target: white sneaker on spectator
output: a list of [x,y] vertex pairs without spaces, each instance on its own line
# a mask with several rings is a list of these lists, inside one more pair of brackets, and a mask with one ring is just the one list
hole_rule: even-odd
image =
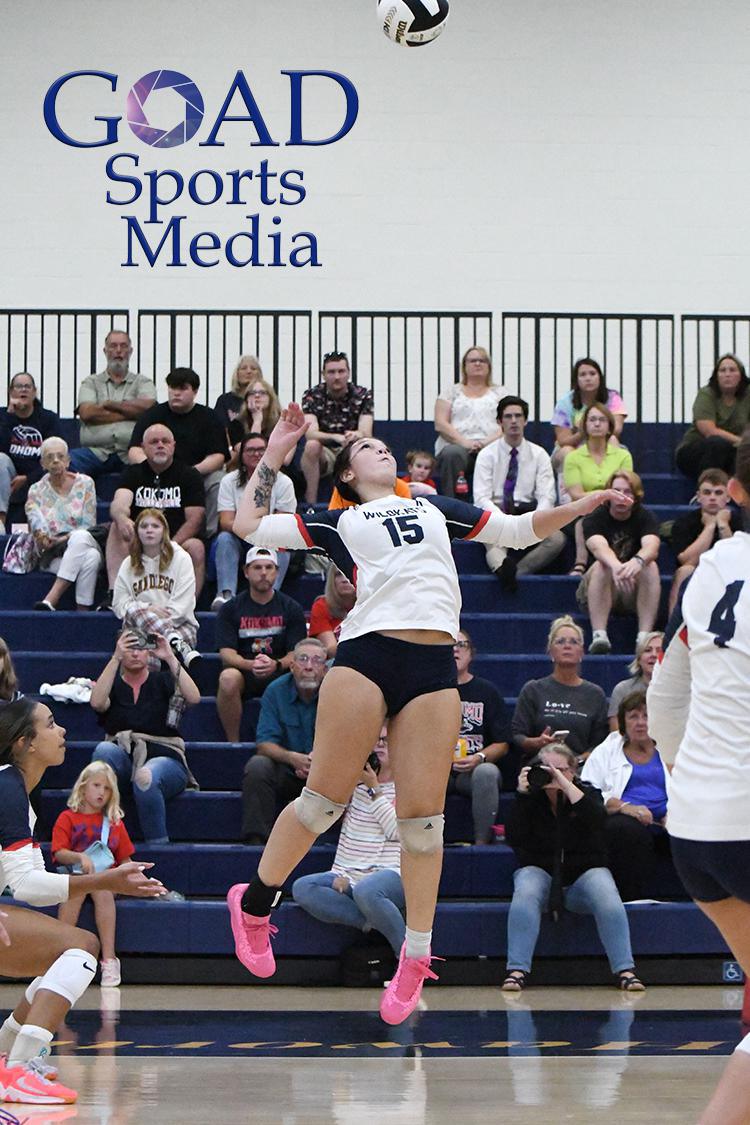
[[232,596],[233,596],[230,591],[220,591],[213,600],[210,608],[212,612],[217,612],[227,601],[231,600]]
[[184,666],[188,669],[193,663],[202,659],[200,652],[191,648],[178,634],[174,633],[168,637],[168,642],[173,651]]
[[591,643],[588,649],[589,654],[598,654],[605,655],[611,652],[611,644],[606,630],[594,630]]
[[120,985],[121,979],[120,961],[116,958],[101,960],[101,987],[116,987]]

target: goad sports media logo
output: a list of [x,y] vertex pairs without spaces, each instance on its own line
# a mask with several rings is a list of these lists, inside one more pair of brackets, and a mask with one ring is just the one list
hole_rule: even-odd
[[[126,104],[127,121],[134,134],[145,144],[157,148],[171,148],[184,144],[194,136],[200,127],[204,114],[204,103],[200,91],[192,80],[182,73],[170,70],[157,70],[145,75],[136,82],[128,93]],[[147,115],[147,105],[150,95],[155,91],[171,90],[183,100],[184,108],[182,120],[168,128],[162,128],[159,124],[151,122]]]

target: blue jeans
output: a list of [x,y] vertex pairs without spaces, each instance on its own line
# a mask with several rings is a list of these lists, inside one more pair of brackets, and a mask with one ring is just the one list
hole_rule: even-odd
[[125,467],[127,462],[115,453],[110,454],[102,461],[89,447],[81,447],[70,450],[70,470],[88,475],[93,479],[106,473],[120,473]]
[[[564,905],[570,912],[594,915],[597,929],[613,973],[634,968],[627,915],[609,869],[600,867],[587,870],[572,884],[564,889]],[[514,891],[508,918],[508,938],[507,969],[530,972],[533,955],[538,937],[542,914],[547,904],[553,878],[541,868],[530,865],[518,869],[514,874]]]
[[[183,792],[187,783],[187,772],[178,760],[167,756],[148,759],[143,768],[149,771],[150,779],[143,778],[144,785],[137,775],[132,784],[132,794],[136,806],[145,843],[151,845],[168,843],[165,802]],[[121,791],[131,784],[132,758],[114,742],[102,741],[96,747],[92,755],[92,761],[103,761],[110,765],[116,774]]]
[[[216,587],[218,593],[228,591],[234,596],[237,592],[238,578],[240,559],[244,563],[244,559],[250,545],[230,531],[221,531],[217,537],[215,547]],[[291,554],[288,550],[278,552],[279,563],[277,577],[274,583],[274,590],[280,588],[289,566]]]
[[294,900],[314,917],[324,922],[349,926],[364,931],[375,929],[384,936],[398,957],[405,938],[405,900],[403,887],[399,873],[389,869],[383,869],[362,877],[356,884],[343,893],[332,888],[336,875],[332,872],[313,874],[299,878],[293,883],[292,892]]

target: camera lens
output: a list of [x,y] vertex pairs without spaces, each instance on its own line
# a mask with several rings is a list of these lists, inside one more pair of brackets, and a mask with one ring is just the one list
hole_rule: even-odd
[[541,764],[536,764],[530,767],[526,778],[529,789],[536,790],[545,788],[553,779],[549,770]]

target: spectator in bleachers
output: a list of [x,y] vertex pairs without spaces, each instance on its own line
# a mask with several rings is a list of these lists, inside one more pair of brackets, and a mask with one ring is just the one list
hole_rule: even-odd
[[223,426],[228,429],[230,423],[239,417],[244,401],[245,392],[252,381],[256,379],[262,379],[262,370],[258,359],[253,355],[246,355],[241,355],[232,374],[230,390],[218,396],[213,408]]
[[582,521],[585,544],[595,560],[580,582],[576,593],[578,604],[590,614],[593,636],[589,649],[591,654],[607,654],[612,650],[607,630],[610,612],[637,614],[638,624],[636,646],[645,634],[653,631],[661,594],[661,582],[657,562],[660,546],[657,518],[643,505],[644,491],[640,477],[632,471],[621,470],[612,475],[608,485],[623,495],[623,501],[613,500]]
[[5,640],[0,637],[0,699],[4,702],[12,702],[23,697],[23,693],[18,689],[18,678],[14,667],[10,650]]
[[387,729],[383,728],[373,754],[366,764],[343,816],[339,840],[331,871],[299,877],[292,886],[293,899],[311,915],[323,922],[348,926],[364,932],[374,930],[383,935],[398,959],[405,936],[405,899],[400,874],[401,853],[395,806],[395,787],[388,757]]
[[651,681],[654,669],[658,663],[662,649],[663,633],[656,631],[644,634],[637,645],[634,657],[629,667],[630,677],[617,683],[611,693],[608,709],[608,715],[611,732],[619,730],[618,714],[619,708],[624,698],[637,691],[646,692]]
[[201,538],[205,514],[205,497],[202,477],[196,469],[175,460],[175,437],[166,425],[157,424],[148,428],[143,436],[144,461],[127,467],[119,481],[110,509],[112,519],[106,547],[109,594],[101,608],[110,608],[112,590],[121,563],[128,556],[134,533],[134,521],[142,510],[155,508],[165,512],[171,540],[185,549],[191,557],[196,577],[196,593],[200,593],[205,575],[205,547]]
[[274,588],[278,567],[276,549],[252,546],[246,553],[244,572],[249,586],[246,590],[222,605],[217,614],[216,637],[223,668],[219,678],[217,697],[217,709],[227,740],[233,743],[238,743],[244,696],[259,697],[270,683],[291,669],[294,646],[308,634],[303,608],[296,601]]
[[722,469],[705,469],[699,476],[696,495],[699,508],[677,518],[673,523],[670,538],[672,549],[678,562],[669,596],[668,614],[671,614],[677,603],[681,586],[694,571],[703,553],[715,545],[719,540],[729,538],[737,531],[742,531],[744,527],[743,517],[738,510],[729,507],[728,476]]
[[66,442],[60,437],[50,437],[43,442],[41,449],[41,463],[46,472],[42,478],[31,486],[25,506],[28,524],[40,553],[39,569],[56,574],[55,581],[43,599],[34,605],[36,610],[55,611],[62,595],[74,584],[76,588],[76,606],[78,610],[89,610],[93,604],[98,573],[103,563],[102,550],[91,532],[97,523],[95,486],[91,478],[85,474],[69,471],[70,459]]
[[[493,826],[497,816],[501,778],[500,764],[508,755],[510,731],[509,715],[502,696],[494,684],[483,678],[475,676],[470,669],[476,651],[468,632],[462,628],[453,647],[457,673],[457,682],[461,705],[461,725],[447,790],[448,795],[456,793],[471,800],[475,844],[487,844],[493,842]],[[516,780],[508,775],[506,782]]]
[[645,690],[629,693],[618,707],[618,729],[591,753],[582,770],[582,778],[601,791],[607,813],[606,836],[610,867],[623,901],[642,899],[648,891],[657,853],[668,854],[668,838],[664,827],[667,809],[666,774],[654,742],[649,736]]
[[314,735],[319,689],[327,670],[325,648],[316,638],[305,638],[298,641],[290,655],[289,671],[271,683],[262,698],[256,733],[256,754],[249,759],[244,771],[241,839],[248,844],[265,844],[280,809],[300,795],[309,771]]
[[323,356],[322,381],[304,393],[301,404],[306,420],[311,424],[306,434],[301,466],[306,482],[305,500],[309,505],[317,502],[320,477],[331,475],[334,462],[340,447],[348,442],[373,435],[374,407],[372,390],[351,382],[348,357],[344,352],[334,351]]
[[60,419],[56,413],[43,407],[37,398],[35,381],[32,375],[26,372],[19,372],[11,378],[8,390],[8,405],[0,410],[0,521],[4,521],[12,498],[13,505],[25,502],[29,486],[39,480],[43,473],[40,454],[43,441],[50,436],[58,436],[60,432]]
[[500,400],[507,392],[505,388],[492,382],[492,359],[484,347],[474,346],[465,352],[461,362],[461,380],[439,393],[436,401],[434,418],[437,435],[435,450],[442,494],[469,501],[475,460],[480,450],[500,436],[497,418],[497,407]]
[[502,985],[503,992],[519,992],[527,985],[543,912],[550,912],[555,919],[564,908],[574,913],[592,914],[618,987],[623,991],[644,991],[644,986],[635,974],[627,915],[606,860],[605,828],[607,820],[601,793],[578,778],[576,756],[564,743],[551,743],[540,752],[539,761],[521,769],[517,794],[506,821],[506,839],[513,849],[520,867],[514,872],[514,890],[508,917],[507,975]]
[[309,627],[309,636],[318,638],[325,647],[328,659],[335,657],[341,625],[356,601],[356,588],[335,565],[331,564],[328,569],[324,593],[315,599],[311,608]]
[[[528,404],[520,397],[507,395],[498,402],[496,415],[502,435],[488,444],[477,454],[473,482],[474,501],[477,506],[487,508],[495,507],[500,511],[518,515],[535,510],[548,510],[555,506],[556,499],[554,475],[549,456],[541,447],[524,439],[524,432],[528,418]],[[487,565],[499,578],[502,587],[513,593],[517,588],[516,576],[543,572],[563,550],[566,542],[564,532],[558,531],[530,548],[515,550],[492,546],[486,548]]]
[[146,451],[142,444],[146,429],[156,424],[164,425],[173,433],[175,441],[175,459],[185,465],[194,467],[200,474],[204,484],[206,533],[210,537],[216,533],[218,490],[229,455],[226,432],[214,410],[195,401],[201,380],[196,372],[187,367],[177,367],[167,375],[168,402],[155,404],[142,416],[134,428],[127,457],[132,465],[146,461]]
[[[226,474],[220,484],[218,500],[218,518],[219,534],[216,542],[215,555],[217,593],[210,608],[215,612],[227,601],[236,594],[240,561],[247,548],[245,541],[234,535],[232,528],[240,498],[267,445],[267,439],[259,433],[249,433],[242,438],[239,447],[239,468]],[[274,483],[270,499],[270,512],[296,512],[296,501],[293,485],[288,477],[280,473]],[[275,587],[280,588],[289,565],[290,552],[281,552],[279,556],[279,567]]]
[[90,702],[108,738],[96,745],[91,761],[104,761],[114,769],[121,792],[131,788],[146,845],[169,843],[166,820],[166,803],[188,788],[197,790],[198,786],[189,769],[184,742],[177,733],[176,718],[187,706],[200,702],[200,691],[161,634],[157,634],[154,653],[162,664],[157,670],[149,667],[150,651],[145,648],[143,636],[126,629],[118,635],[114,652],[93,687]]
[[[260,433],[267,439],[281,413],[280,403],[274,387],[262,378],[256,376],[245,389],[242,406],[238,416],[228,427],[229,443],[233,449],[241,440],[244,435],[250,432]],[[292,450],[287,462],[295,455]]]
[[548,637],[547,650],[553,662],[552,674],[544,678],[527,681],[519,694],[512,722],[512,737],[526,761],[554,742],[563,741],[581,758],[586,755],[605,738],[608,732],[606,696],[599,686],[582,678],[580,673],[584,644],[583,630],[568,615],[553,620]]
[[407,473],[403,474],[400,479],[409,486],[411,496],[424,495],[426,490],[431,490],[437,492],[437,486],[431,475],[435,468],[436,460],[432,453],[422,450],[410,450],[406,455]]
[[[578,499],[587,492],[603,488],[615,472],[621,470],[632,470],[633,464],[629,450],[612,441],[615,431],[615,417],[607,407],[599,402],[585,408],[580,421],[580,429],[583,439],[577,448],[571,450],[565,459],[563,472],[565,489],[572,500]],[[582,521],[578,520],[574,526],[576,558],[570,574],[581,576],[585,573],[589,561],[583,533]]]
[[555,469],[562,469],[566,457],[586,439],[581,424],[582,416],[586,408],[596,403],[605,404],[614,418],[614,431],[610,439],[613,445],[617,445],[628,412],[618,392],[607,387],[603,371],[599,363],[590,357],[577,359],[573,367],[571,377],[571,388],[556,404],[551,421],[555,431],[555,449],[551,458]]
[[748,391],[749,380],[744,366],[736,356],[726,353],[717,360],[707,385],[699,389],[692,408],[693,421],[676,450],[675,456],[677,467],[686,475],[695,481],[706,468],[717,468],[724,470],[729,476],[733,476],[736,450],[745,429],[750,423],[750,395]]
[[187,669],[201,656],[195,647],[197,642],[197,622],[195,616],[196,593],[195,574],[190,556],[181,546],[170,539],[168,524],[163,512],[157,509],[146,509],[137,515],[129,555],[120,566],[115,583],[112,608],[115,614],[123,623],[123,627],[146,635],[161,634]]
[[71,451],[71,464],[75,471],[84,473],[95,479],[104,473],[121,471],[127,462],[127,451],[135,422],[155,403],[157,393],[153,380],[130,370],[129,364],[133,349],[129,335],[125,331],[114,329],[106,335],[103,349],[107,360],[105,369],[84,379],[79,389],[77,410],[80,420],[80,448]]

